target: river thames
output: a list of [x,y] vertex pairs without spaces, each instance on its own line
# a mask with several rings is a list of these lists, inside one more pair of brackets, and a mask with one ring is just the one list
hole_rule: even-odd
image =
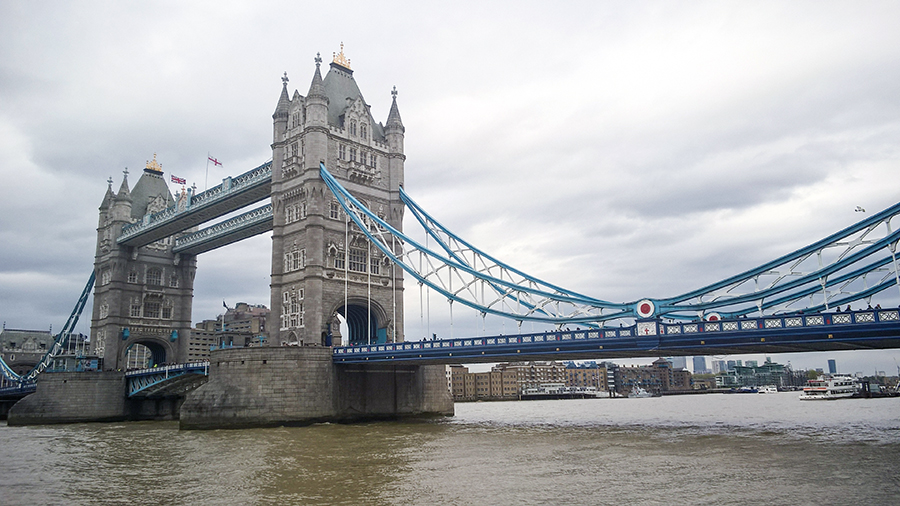
[[422,505],[588,504],[605,505],[662,504],[844,504],[891,505],[900,502],[900,398],[803,402],[795,392],[774,394],[714,394],[654,398],[458,403],[454,418],[417,422],[385,422],[349,425],[323,424],[306,427],[224,431],[179,431],[175,422],[141,422],[24,427],[0,426],[0,502],[3,506],[56,504],[261,505],[327,504]]

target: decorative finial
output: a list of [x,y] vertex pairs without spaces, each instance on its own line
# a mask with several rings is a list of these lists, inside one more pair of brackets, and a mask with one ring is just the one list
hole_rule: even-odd
[[393,90],[391,92],[392,97],[395,99],[396,99],[398,93],[396,87],[397,86],[393,86]]
[[289,81],[289,79],[286,71],[285,70],[283,77],[281,78],[283,82],[283,86],[286,87]]
[[110,188],[111,188],[113,183],[113,179],[112,176],[110,176],[107,181]]
[[161,164],[157,162],[156,153],[154,153],[153,160],[146,163],[145,171],[153,172],[158,174],[162,174],[163,170]]
[[333,53],[333,62],[347,69],[352,70],[350,66],[350,59],[346,58],[343,51],[344,46],[342,41],[340,45],[341,46],[341,50],[339,54]]
[[128,174],[129,172],[127,167],[124,168],[123,173],[126,179],[127,179]]
[[322,59],[319,52],[318,51],[314,60],[318,69],[322,61]]

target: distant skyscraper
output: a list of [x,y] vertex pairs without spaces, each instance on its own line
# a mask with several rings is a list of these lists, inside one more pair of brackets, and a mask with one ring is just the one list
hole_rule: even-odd
[[726,370],[733,370],[736,365],[737,365],[735,361],[733,360],[728,360],[726,363]]
[[687,369],[687,364],[686,357],[682,356],[678,357],[670,357],[666,358],[672,365],[673,369]]
[[693,359],[693,373],[698,374],[704,373],[707,369],[706,361],[705,357],[701,356],[694,356]]
[[747,360],[745,364],[746,367],[758,367],[758,361],[754,360]]
[[828,362],[828,368],[829,374],[834,374],[837,372],[836,363],[835,359],[829,359]]
[[714,374],[718,374],[718,373],[727,371],[727,366],[725,361],[723,360],[714,360],[713,362],[712,360],[713,372]]

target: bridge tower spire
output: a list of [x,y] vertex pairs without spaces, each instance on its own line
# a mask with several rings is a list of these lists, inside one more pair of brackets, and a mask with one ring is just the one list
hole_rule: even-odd
[[374,121],[370,108],[359,89],[342,46],[340,53],[335,53],[327,74],[322,76],[320,54],[314,58],[315,68],[306,97],[295,92],[289,100],[285,82],[274,116],[272,198],[274,219],[273,234],[270,319],[268,326],[271,343],[327,344],[329,334],[338,335],[336,313],[347,319],[350,335],[342,336],[345,342],[403,341],[402,270],[393,268],[375,247],[370,248],[364,234],[354,229],[319,175],[319,164],[324,163],[356,196],[398,228],[402,227],[402,205],[398,191],[403,182],[403,128],[395,98],[386,125]]
[[163,210],[175,203],[163,177],[162,167],[153,156],[133,189],[129,190],[127,168],[118,192],[112,192],[112,178],[100,207],[94,270],[96,278],[91,328],[92,352],[102,358],[104,370],[126,369],[128,353],[139,345],[145,347],[153,364],[187,361],[189,332],[191,326],[192,288],[196,265],[195,256],[172,253],[173,236],[138,248],[117,244],[116,240],[125,225],[141,220],[147,215]]

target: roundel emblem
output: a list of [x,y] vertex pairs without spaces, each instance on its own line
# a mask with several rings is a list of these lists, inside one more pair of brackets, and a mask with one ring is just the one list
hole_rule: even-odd
[[713,312],[714,313],[709,313],[706,318],[707,321],[711,321],[712,322],[721,320],[721,316],[717,313]]
[[647,299],[643,299],[637,303],[637,313],[640,317],[644,318],[648,318],[653,316],[655,312],[655,304],[651,301]]

